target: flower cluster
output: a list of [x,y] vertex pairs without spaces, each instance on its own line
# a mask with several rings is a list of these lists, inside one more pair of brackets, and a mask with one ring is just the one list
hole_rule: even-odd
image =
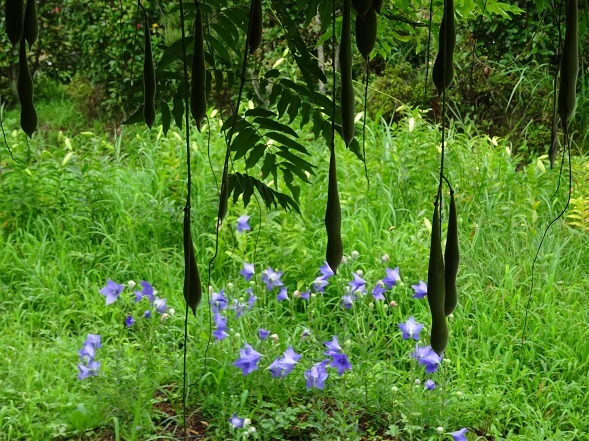
[[293,369],[295,364],[301,359],[301,355],[296,353],[290,345],[284,353],[282,357],[276,358],[274,362],[268,367],[272,375],[272,378],[282,378],[289,374]]
[[324,343],[325,347],[326,345],[329,350],[324,354],[332,358],[331,359],[330,367],[336,368],[340,377],[347,370],[351,370],[352,367],[347,357],[343,352],[341,347],[335,335],[332,340]]
[[441,362],[441,358],[429,345],[425,347],[420,347],[419,344],[416,344],[416,350],[410,355],[418,361],[418,363],[424,365],[427,373],[433,373],[437,371]]
[[101,363],[95,360],[96,349],[101,348],[101,339],[100,335],[94,334],[88,334],[86,339],[83,344],[83,347],[78,352],[80,358],[82,363],[77,365],[79,372],[78,377],[79,381],[88,377],[96,375]]
[[[140,284],[142,288],[141,290],[134,291],[134,303],[137,303],[143,300],[144,298],[148,300],[150,304],[163,318],[167,317],[167,311],[171,311],[172,314],[174,310],[169,310],[165,298],[159,298],[156,296],[157,292],[149,282],[141,280]],[[110,279],[108,279],[105,287],[104,287],[98,292],[106,297],[106,306],[116,302],[125,288],[125,286],[117,283]],[[135,320],[132,315],[128,315],[125,320],[125,325],[128,327],[132,327],[135,322]],[[127,287],[132,290],[137,284],[132,280],[127,283]],[[146,310],[143,314],[143,318],[151,318],[151,310]]]

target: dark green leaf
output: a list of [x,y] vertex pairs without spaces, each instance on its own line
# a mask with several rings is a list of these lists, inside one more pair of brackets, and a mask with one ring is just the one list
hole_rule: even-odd
[[139,108],[122,123],[126,125],[133,124],[144,121],[143,109],[143,105],[142,104]]
[[293,95],[289,105],[288,111],[289,119],[289,124],[291,124],[294,120],[298,114],[300,103],[301,105],[301,100],[298,95]]
[[290,127],[286,125],[271,119],[263,117],[256,117],[253,122],[257,124],[266,129],[279,131],[290,135],[296,138],[298,137],[298,134]]
[[300,187],[295,185],[294,184],[294,178],[292,173],[291,171],[287,169],[282,169],[285,182],[287,186],[293,195],[294,199],[297,201],[299,200],[300,192]]
[[261,166],[262,177],[265,178],[272,172],[276,169],[276,157],[273,153],[269,153],[265,155],[262,167]]
[[305,125],[310,121],[310,117],[311,107],[308,103],[304,102],[302,104],[301,121],[299,128],[300,127],[301,131]]
[[249,109],[245,112],[245,116],[257,117],[276,118],[277,116],[274,112],[261,108],[255,108],[253,109]]
[[266,150],[266,145],[262,144],[258,144],[252,149],[250,154],[246,160],[246,165],[245,163],[246,169],[247,169],[251,168],[256,165],[259,160],[264,154]]
[[290,92],[286,89],[284,89],[281,96],[279,102],[278,100],[277,108],[279,117],[283,116],[291,100],[292,96]]
[[232,140],[231,150],[235,152],[233,160],[237,160],[244,156],[249,151],[261,140],[260,136],[257,134],[253,128],[246,128],[238,133],[238,135],[234,137],[233,142]]
[[298,151],[304,154],[310,155],[309,154],[306,148],[302,145],[296,141],[281,133],[275,132],[268,132],[264,135],[282,144],[283,145]]
[[278,78],[280,75],[280,71],[277,69],[270,69],[264,74],[264,78]]
[[275,154],[282,157],[295,165],[299,167],[303,170],[305,170],[312,174],[315,174],[313,170],[314,166],[310,163],[299,157],[295,155],[283,147],[280,147],[278,152]]

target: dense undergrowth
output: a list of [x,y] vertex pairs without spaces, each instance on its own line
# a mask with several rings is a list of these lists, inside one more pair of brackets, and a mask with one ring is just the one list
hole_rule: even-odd
[[[313,285],[322,266],[326,240],[323,225],[326,197],[327,149],[308,143],[317,174],[300,191],[301,214],[262,209],[253,199],[246,209],[238,201],[220,231],[219,253],[210,275],[213,293],[223,292],[229,303],[220,313],[227,318],[225,339],[207,344],[220,319],[213,323],[207,297],[188,325],[188,426],[208,439],[388,439],[451,439],[450,433],[468,427],[467,439],[577,440],[589,434],[589,360],[588,301],[589,239],[582,225],[558,221],[546,237],[536,265],[533,290],[531,265],[545,226],[560,212],[566,200],[566,178],[553,200],[558,175],[542,156],[524,166],[508,141],[481,135],[470,125],[452,126],[448,134],[447,175],[456,190],[462,258],[458,279],[459,304],[450,323],[450,344],[436,372],[430,375],[411,355],[417,341],[403,338],[398,325],[413,316],[422,325],[420,345],[428,344],[429,312],[424,299],[414,299],[412,285],[426,279],[430,221],[437,180],[439,132],[416,113],[408,113],[396,124],[369,123],[367,134],[369,189],[361,163],[341,145],[337,146],[346,262],[321,294]],[[11,160],[3,147],[0,163],[0,359],[3,381],[0,390],[0,439],[180,439],[183,327],[181,219],[185,187],[182,133],[124,128],[120,136],[56,120],[67,113],[68,103],[50,103],[41,108],[42,118],[63,131],[41,130],[31,141],[18,131],[18,114],[3,115],[7,140],[18,163]],[[217,191],[208,162],[206,136],[194,133],[193,234],[203,283],[208,279],[207,264],[214,252]],[[119,283],[149,281],[170,310],[157,310],[146,299],[134,303],[133,289],[126,288],[112,305],[99,292],[110,278]],[[351,365],[341,376],[328,363],[324,389],[308,388],[308,370],[323,360],[335,335]],[[89,334],[100,334],[97,375],[78,380],[79,350]],[[302,356],[285,378],[273,378],[267,367],[290,346]],[[234,364],[247,343],[262,355],[255,370],[245,375]],[[281,272],[288,299],[278,302],[279,286],[269,292],[261,271],[270,267]],[[398,265],[401,279],[378,300],[371,294],[378,281]],[[214,120],[210,154],[218,181],[224,145]],[[350,291],[349,284],[356,276],[367,281],[366,294]],[[244,262],[256,266],[252,284],[240,275]],[[252,230],[237,233],[236,220],[246,213]],[[575,168],[586,170],[586,159],[574,157]],[[236,426],[246,418],[252,423],[237,429],[229,422],[234,413]],[[260,327],[276,335],[260,340]],[[436,382],[433,391],[423,388],[427,378]],[[250,309],[248,287],[257,298]],[[572,196],[585,200],[587,188]],[[307,300],[299,297],[309,289],[312,293]],[[528,324],[522,344],[526,309]],[[272,188],[287,189],[281,181]]]

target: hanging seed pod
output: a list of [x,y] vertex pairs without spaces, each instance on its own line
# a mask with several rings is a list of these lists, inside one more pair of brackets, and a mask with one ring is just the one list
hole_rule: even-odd
[[193,243],[191,234],[189,212],[185,210],[183,226],[184,255],[185,261],[185,272],[183,292],[186,303],[193,312],[196,316],[196,310],[202,298],[202,288],[199,274],[196,262]]
[[226,172],[224,172],[222,178],[221,182],[220,199],[218,211],[218,220],[220,224],[226,216],[228,211],[228,176]]
[[197,10],[194,31],[194,49],[192,63],[191,93],[190,102],[191,113],[196,123],[197,127],[200,133],[201,124],[206,115],[206,73],[204,47],[203,26],[200,2],[196,4]]
[[372,6],[375,11],[380,14],[382,9],[383,4],[383,0],[372,0]]
[[30,138],[32,135],[36,130],[38,121],[33,99],[33,84],[28,65],[25,40],[21,38],[19,52],[19,71],[17,88],[21,107],[20,123],[23,130]]
[[25,9],[24,0],[6,0],[5,7],[5,21],[6,33],[13,46],[17,45],[23,37],[24,31],[24,13]]
[[350,0],[344,0],[344,6],[342,28],[339,57],[340,61],[341,85],[341,115],[343,136],[346,146],[350,144],[354,137],[355,130],[354,93],[352,78],[352,59],[351,36],[351,9]]
[[260,46],[262,41],[263,27],[263,19],[262,0],[252,0],[250,10],[250,17],[248,29],[248,44],[250,52],[251,53],[255,52]]
[[356,17],[356,41],[358,49],[362,56],[367,60],[375,45],[377,33],[377,17],[376,12],[372,7],[363,18],[359,13]]
[[446,245],[444,255],[445,296],[444,304],[445,316],[450,315],[455,309],[457,305],[457,293],[456,280],[459,264],[459,249],[457,215],[454,194],[453,190],[450,193],[450,204],[448,218],[448,225]]
[[151,128],[155,121],[156,112],[155,107],[156,83],[156,77],[152,49],[150,33],[150,29],[148,21],[147,13],[144,8],[145,23],[144,36],[144,67],[143,71],[144,93],[144,119],[148,127]]
[[372,5],[372,0],[352,0],[353,5],[358,15],[364,17],[371,7]]
[[341,262],[343,257],[343,244],[341,236],[341,209],[337,182],[336,163],[335,152],[331,148],[330,158],[328,184],[328,189],[327,204],[325,218],[325,223],[328,241],[327,240],[326,260],[333,272],[337,274],[337,269]]
[[452,82],[454,70],[453,67],[453,58],[456,40],[454,5],[453,0],[444,0],[444,10],[439,33],[439,50],[434,64],[432,73],[433,81],[440,95]]
[[436,200],[432,224],[432,230],[430,250],[430,257],[428,269],[427,296],[432,318],[431,341],[430,343],[432,348],[440,357],[447,345],[448,339],[448,330],[446,321],[444,308],[445,300],[445,283],[444,266],[441,243],[441,232],[439,210],[438,204]]
[[37,15],[36,6],[36,0],[27,0],[24,19],[24,36],[29,45],[29,48],[35,43],[38,38],[39,32]]
[[568,120],[574,112],[576,104],[576,86],[579,66],[578,43],[578,0],[567,0],[566,11],[566,30],[560,67],[560,83],[558,99],[558,111],[563,125],[566,125]]

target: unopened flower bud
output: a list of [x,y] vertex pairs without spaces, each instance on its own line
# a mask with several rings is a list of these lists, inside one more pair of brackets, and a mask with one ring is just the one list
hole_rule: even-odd
[[448,315],[448,319],[451,320],[455,319],[454,318],[454,317],[453,313],[452,313]]
[[371,301],[368,305],[369,308],[372,309],[374,308],[374,303],[372,302]]
[[293,293],[293,297],[298,298],[300,298],[301,294],[299,290],[295,290]]
[[227,282],[227,289],[229,290],[233,289],[234,286],[233,283],[229,282],[228,284]]
[[441,435],[442,434],[444,433],[444,428],[440,426],[436,428],[436,432]]
[[392,307],[396,307],[398,306],[396,301],[391,301],[389,305]]
[[[317,297],[316,293],[311,293],[311,295],[309,295],[313,298],[316,298]],[[312,311],[314,311],[313,309]]]
[[240,338],[240,333],[235,333],[235,337],[238,338]]
[[362,276],[364,273],[362,269],[358,269],[356,272],[357,275]]
[[256,432],[256,428],[253,426],[252,426],[248,428],[247,432],[250,434],[254,434]]
[[443,362],[447,364],[451,364],[451,359],[447,358],[445,358],[441,360],[443,361]]
[[169,314],[173,316],[175,313],[175,309],[173,308],[171,308],[168,310]]
[[160,321],[162,322],[168,318],[169,318],[169,315],[167,313],[163,313],[160,317]]
[[383,309],[388,309],[389,305],[386,303],[383,304]]
[[456,396],[461,397],[462,397],[463,393],[461,391],[457,391],[456,394]]
[[389,255],[385,253],[382,257],[381,259],[382,263],[385,263],[389,261],[390,259]]
[[350,257],[353,259],[357,259],[359,256],[359,252],[355,250],[354,249],[351,253]]
[[392,386],[391,389],[392,393],[396,394],[398,392],[398,388],[396,386]]
[[419,379],[415,379],[414,383],[415,385],[419,385],[421,384],[421,380]]
[[342,256],[342,263],[343,263],[347,262],[347,258],[344,254],[344,256]]
[[279,336],[277,334],[273,334],[269,336],[271,337],[270,338],[274,340],[275,343],[278,343],[279,341]]
[[129,289],[133,289],[136,285],[136,282],[132,281],[134,280],[129,280],[127,283],[127,285]]
[[251,420],[249,418],[245,418],[243,423],[244,427],[246,427],[250,425],[251,425]]
[[211,294],[215,291],[213,291],[213,287],[211,286],[209,286],[208,291],[209,289],[209,294]]

